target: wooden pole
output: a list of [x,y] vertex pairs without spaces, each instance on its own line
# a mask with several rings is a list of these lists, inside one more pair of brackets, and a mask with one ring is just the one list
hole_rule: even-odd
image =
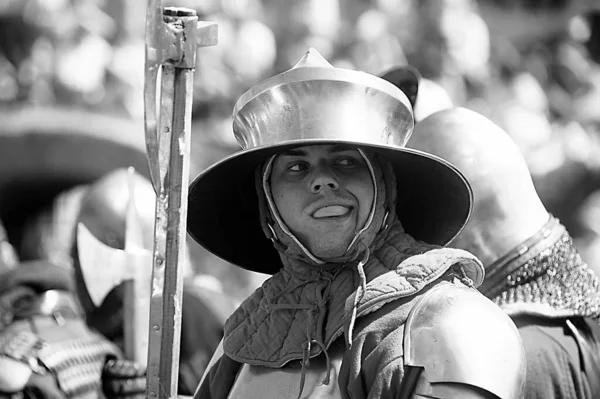
[[[145,33],[156,35],[146,56],[147,77],[154,77],[157,65],[148,61],[149,54],[160,54],[161,59],[155,61],[160,65],[160,108],[158,124],[146,120],[150,167],[154,186],[157,193],[152,283],[150,305],[150,321],[146,397],[164,399],[177,397],[183,279],[183,264],[185,256],[188,184],[189,180],[191,120],[194,74],[197,47],[216,44],[216,24],[199,23],[194,10],[179,8],[165,8],[163,12],[163,24],[155,28],[159,31]],[[154,110],[155,103],[148,104],[148,99],[154,100],[151,90],[148,86],[145,92],[146,109]],[[156,9],[156,2],[149,1],[149,10]],[[148,131],[149,126],[157,126],[155,131]]]

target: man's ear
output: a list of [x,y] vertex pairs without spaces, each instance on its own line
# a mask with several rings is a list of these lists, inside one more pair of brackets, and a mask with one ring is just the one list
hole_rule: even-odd
[[419,85],[421,80],[421,76],[417,69],[411,66],[407,65],[394,68],[380,75],[381,78],[386,80],[393,84],[397,87],[402,90],[409,100],[414,110],[417,97]]

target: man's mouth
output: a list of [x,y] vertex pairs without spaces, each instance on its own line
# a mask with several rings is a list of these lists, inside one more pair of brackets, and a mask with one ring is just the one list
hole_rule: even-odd
[[330,206],[326,206],[319,209],[313,213],[313,217],[318,219],[325,218],[331,218],[345,216],[351,211],[350,207],[339,205],[332,205]]

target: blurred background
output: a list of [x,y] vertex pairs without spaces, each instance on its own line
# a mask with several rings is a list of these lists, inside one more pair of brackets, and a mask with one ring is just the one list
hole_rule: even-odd
[[[238,148],[231,131],[231,111],[238,96],[259,81],[289,68],[312,46],[336,66],[379,74],[399,65],[413,65],[426,80],[430,101],[453,102],[488,116],[506,130],[519,145],[528,162],[540,194],[548,209],[569,228],[587,262],[600,271],[600,0],[163,0],[163,6],[180,6],[196,9],[201,20],[214,21],[219,24],[219,46],[200,49],[195,77],[191,177]],[[78,134],[102,135],[143,149],[143,104],[145,0],[0,0],[0,158],[9,159],[16,151],[1,142],[32,132],[42,131],[52,125],[53,129]],[[240,270],[209,254],[190,240],[192,264],[199,281],[216,287],[238,299],[246,297],[266,276]],[[13,210],[3,204],[22,201],[43,203],[51,196],[28,192],[17,195],[2,180],[12,180],[14,164],[0,164],[0,219],[10,220]],[[29,151],[27,141],[19,158],[25,166],[38,156],[50,157],[42,147],[39,154]],[[85,158],[67,162],[69,168],[78,171]],[[8,224],[9,236],[18,243],[19,239]],[[31,183],[49,187],[44,180]]]

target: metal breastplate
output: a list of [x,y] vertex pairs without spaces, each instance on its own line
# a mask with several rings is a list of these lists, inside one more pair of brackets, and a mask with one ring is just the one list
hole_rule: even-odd
[[[243,365],[239,372],[234,385],[228,397],[230,399],[296,399],[301,388],[302,380],[302,368],[299,362],[293,362],[282,368],[277,369],[258,366]],[[344,345],[339,345],[328,351],[330,362],[329,376],[330,380],[328,384],[323,384],[328,372],[325,356],[321,355],[310,360],[310,367],[305,368],[305,379],[301,399],[332,399],[341,398],[338,382],[338,378],[344,352]]]

